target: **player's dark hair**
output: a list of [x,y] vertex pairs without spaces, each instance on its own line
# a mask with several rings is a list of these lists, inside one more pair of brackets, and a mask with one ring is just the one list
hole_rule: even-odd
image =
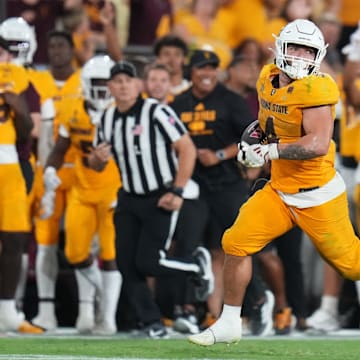
[[65,39],[73,49],[75,46],[71,33],[70,33],[66,31],[56,30],[52,30],[48,32],[47,36],[47,40],[50,41],[50,39],[54,38],[55,37],[61,37]]
[[181,49],[185,57],[188,53],[188,47],[186,44],[180,37],[172,35],[167,35],[163,37],[158,39],[155,43],[153,49],[155,56],[159,56],[160,52],[163,47],[175,47]]

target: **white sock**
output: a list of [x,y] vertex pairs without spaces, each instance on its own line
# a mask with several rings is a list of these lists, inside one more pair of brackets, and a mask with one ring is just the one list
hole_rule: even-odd
[[102,280],[100,271],[96,261],[94,261],[89,267],[83,268],[79,268],[75,271],[77,279],[82,277],[78,276],[80,275],[87,280],[87,282],[91,283],[94,287],[96,291],[100,293],[102,288]]
[[77,282],[78,290],[78,296],[79,302],[89,303],[93,303],[94,302],[95,294],[95,286],[93,282],[88,280],[90,279],[86,276],[84,276],[84,269],[75,269],[75,274]]
[[102,279],[102,290],[100,307],[104,322],[110,324],[115,325],[116,321],[116,314],[122,283],[122,276],[119,271],[115,270],[116,271],[101,271]]
[[29,257],[27,253],[23,253],[22,255],[21,266],[21,270],[19,280],[17,286],[15,295],[16,303],[17,307],[21,309],[23,304],[23,300],[24,298],[27,280],[28,269],[29,263]]
[[55,299],[55,288],[58,271],[57,245],[38,245],[37,251],[36,262],[36,269],[37,287],[38,295],[39,299]]
[[339,299],[337,296],[325,295],[321,297],[321,303],[320,308],[336,316],[338,313],[338,309]]
[[224,304],[222,312],[219,318],[210,328],[215,338],[216,342],[220,342],[229,340],[233,337],[240,338],[241,336],[241,316],[240,318],[241,310],[241,306],[233,306]]
[[38,316],[44,319],[54,318],[56,319],[55,309],[55,305],[54,301],[42,301],[40,300],[38,304]]

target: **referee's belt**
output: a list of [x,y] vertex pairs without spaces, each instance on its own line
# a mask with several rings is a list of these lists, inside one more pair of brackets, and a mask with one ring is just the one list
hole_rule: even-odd
[[157,197],[161,196],[167,192],[168,192],[169,188],[163,187],[143,194],[139,194],[125,191],[124,189],[120,190],[120,192],[122,192],[127,196],[140,198],[144,198]]

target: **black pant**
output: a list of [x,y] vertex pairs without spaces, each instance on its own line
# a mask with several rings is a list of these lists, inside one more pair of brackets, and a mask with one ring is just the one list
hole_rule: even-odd
[[160,251],[166,251],[166,246],[171,238],[172,219],[175,214],[161,209],[156,205],[162,193],[146,196],[132,196],[120,190],[118,200],[118,205],[114,217],[116,233],[117,264],[123,276],[123,289],[139,323],[147,324],[160,320],[160,311],[148,286],[146,280],[146,276],[173,276],[185,271],[189,274],[194,274],[194,262],[192,258],[184,259],[166,257],[168,261],[165,265],[160,265]]

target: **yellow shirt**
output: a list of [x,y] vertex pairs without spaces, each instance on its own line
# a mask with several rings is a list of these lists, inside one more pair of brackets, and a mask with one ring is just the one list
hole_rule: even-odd
[[93,146],[94,137],[96,132],[96,128],[85,108],[84,100],[79,98],[72,100],[66,99],[62,104],[57,119],[60,125],[61,135],[69,138],[74,148],[75,156],[75,172],[76,178],[74,186],[86,190],[94,190],[98,191],[102,189],[106,190],[111,188],[116,190],[121,187],[119,172],[114,160],[110,160],[106,167],[102,172],[98,172],[90,168],[87,161],[88,156]]
[[[313,75],[297,80],[286,86],[279,88],[273,88],[271,81],[272,77],[279,73],[279,69],[274,64],[264,66],[259,78],[257,85],[260,106],[259,115],[260,125],[268,137],[272,136],[279,141],[285,143],[295,142],[303,135],[302,118],[302,109],[324,105],[331,105],[333,114],[335,118],[335,105],[340,97],[338,87],[334,80],[327,74]],[[332,140],[329,150],[326,155],[306,160],[289,160],[285,159],[273,160],[271,166],[271,183],[274,188],[285,193],[297,193],[301,189],[306,189],[324,185],[334,177],[335,173],[334,163],[335,157],[335,144]]]

